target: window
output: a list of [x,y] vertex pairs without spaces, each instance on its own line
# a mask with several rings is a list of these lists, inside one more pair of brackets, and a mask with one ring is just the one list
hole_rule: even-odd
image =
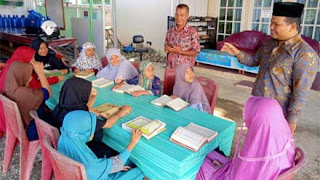
[[270,22],[272,14],[273,6],[274,2],[279,2],[282,0],[254,0],[254,4],[252,20],[251,29],[253,30],[260,31],[266,34],[270,34]]
[[298,2],[305,4],[304,12],[303,13],[302,18],[302,22],[301,24],[302,28],[301,30],[302,34],[310,38],[320,41],[320,1],[318,0],[298,0]]
[[220,41],[234,33],[240,32],[241,28],[242,10],[242,4],[243,4],[242,0],[220,0],[219,18],[218,21],[218,33],[217,31],[218,37],[218,41]]

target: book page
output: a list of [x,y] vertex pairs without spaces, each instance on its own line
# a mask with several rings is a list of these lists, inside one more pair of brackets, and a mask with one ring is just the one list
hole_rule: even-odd
[[130,94],[135,91],[146,90],[144,88],[138,85],[135,85],[133,86],[124,92],[126,92]]
[[163,106],[168,102],[172,100],[172,98],[167,95],[162,95],[162,96],[152,101],[151,102],[151,103],[156,105],[159,106]]
[[103,78],[98,78],[100,79],[97,79],[93,81],[92,80],[92,85],[95,87],[104,87],[110,85],[114,83],[112,80]]
[[195,150],[198,150],[206,140],[206,138],[189,130],[184,128],[185,127],[178,127],[176,131],[172,134],[171,138],[175,141],[176,141],[191,148]]
[[127,123],[126,122],[126,126],[127,126],[133,129],[137,129],[141,127],[151,121],[151,120],[148,119],[141,116],[138,117],[131,121]]
[[93,108],[93,111],[102,115],[103,117],[108,118],[115,114],[120,110],[120,106],[115,105],[107,103],[101,105],[100,106],[96,107]]
[[62,76],[63,75],[60,70],[48,70],[44,69],[45,76],[48,77],[53,77]]
[[116,89],[113,89],[113,91],[121,93],[124,93],[125,92],[134,86],[136,85],[125,84],[120,87]]
[[87,78],[94,75],[94,72],[92,72],[80,71],[79,73],[75,73],[75,76],[78,77],[83,78]]
[[163,124],[162,122],[157,120],[152,120],[154,121],[149,122],[141,127],[139,128],[142,132],[148,136],[154,132],[158,130],[160,130],[159,128],[164,125]]
[[180,110],[187,106],[188,106],[188,104],[190,103],[186,102],[180,98],[176,98],[166,103],[166,105],[175,110],[175,111],[179,111]]
[[184,128],[189,130],[202,136],[207,138],[208,141],[210,141],[219,134],[215,131],[205,127],[198,125],[194,123],[191,123],[185,127]]

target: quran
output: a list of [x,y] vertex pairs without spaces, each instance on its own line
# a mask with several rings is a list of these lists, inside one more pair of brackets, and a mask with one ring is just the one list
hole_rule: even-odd
[[120,106],[107,103],[106,103],[104,104],[103,104],[99,106],[93,108],[93,111],[101,115],[102,117],[107,118],[111,117],[112,116],[117,113],[120,109],[121,108]]
[[81,71],[77,73],[75,73],[75,75],[76,77],[85,79],[94,75],[94,72],[91,72]]
[[143,135],[146,139],[150,139],[160,133],[165,130],[165,128],[166,124],[163,122],[159,120],[151,120],[147,118],[140,116],[123,124],[122,123],[122,128],[130,132],[133,130],[131,129],[140,129],[142,132],[142,137]]
[[167,106],[171,108],[176,111],[179,111],[189,105],[189,103],[185,101],[180,98],[175,98],[173,99],[167,95],[162,95],[162,96],[150,102],[153,104],[159,106]]

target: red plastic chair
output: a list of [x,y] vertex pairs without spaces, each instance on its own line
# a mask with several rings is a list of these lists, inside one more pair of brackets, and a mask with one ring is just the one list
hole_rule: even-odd
[[36,155],[40,148],[40,145],[38,140],[33,141],[29,141],[27,137],[25,128],[24,128],[20,113],[17,104],[3,95],[0,95],[0,100],[2,103],[5,110],[4,112],[7,124],[6,133],[6,141],[4,157],[3,168],[4,173],[8,171],[17,142],[17,140],[20,144],[20,180],[25,180],[30,179],[31,170],[32,170]]
[[[108,65],[108,61],[107,61],[106,57],[102,57],[104,58],[101,58],[102,67],[104,67]],[[132,62],[133,65],[138,71],[139,63],[138,61],[134,61],[135,62]]]
[[34,110],[30,112],[30,114],[35,121],[36,126],[38,134],[41,147],[42,155],[42,160],[41,179],[44,180],[51,180],[53,173],[53,169],[50,160],[50,156],[49,152],[45,149],[43,142],[43,138],[44,136],[48,136],[53,144],[54,148],[56,148],[60,134],[58,129],[56,128],[39,118],[37,112]]
[[297,147],[295,150],[296,155],[295,156],[295,165],[291,168],[287,170],[283,173],[278,176],[277,179],[278,180],[292,180],[294,176],[307,162],[307,158],[304,152],[301,148]]
[[6,123],[4,113],[4,109],[1,101],[0,103],[0,111],[1,109],[0,114],[0,139],[2,138],[6,131]]
[[175,69],[169,68],[171,69],[166,69],[164,75],[164,91],[163,89],[164,94],[166,94],[170,96],[173,92],[173,88],[175,83]]
[[209,78],[205,77],[196,77],[197,79],[200,83],[201,84],[206,95],[209,103],[210,103],[211,114],[213,114],[216,100],[218,92],[219,87],[217,83],[213,80]]
[[84,165],[76,161],[75,161],[68,157],[60,153],[56,150],[54,149],[53,144],[47,136],[45,136],[43,140],[44,144],[45,147],[50,154],[50,158],[53,168],[56,180],[87,180],[87,177]]

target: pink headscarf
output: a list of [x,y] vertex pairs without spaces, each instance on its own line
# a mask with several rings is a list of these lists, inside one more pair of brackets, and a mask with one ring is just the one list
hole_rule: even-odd
[[[293,166],[294,162],[295,150],[292,134],[282,111],[281,107],[276,100],[270,98],[260,97],[250,97],[246,103],[244,109],[244,118],[248,131],[240,153],[237,153],[238,149],[237,147],[233,160],[213,173],[210,179],[218,179],[229,180],[233,179],[242,180],[255,180],[264,179],[272,180],[289,168]],[[239,138],[237,144],[238,147]]]

